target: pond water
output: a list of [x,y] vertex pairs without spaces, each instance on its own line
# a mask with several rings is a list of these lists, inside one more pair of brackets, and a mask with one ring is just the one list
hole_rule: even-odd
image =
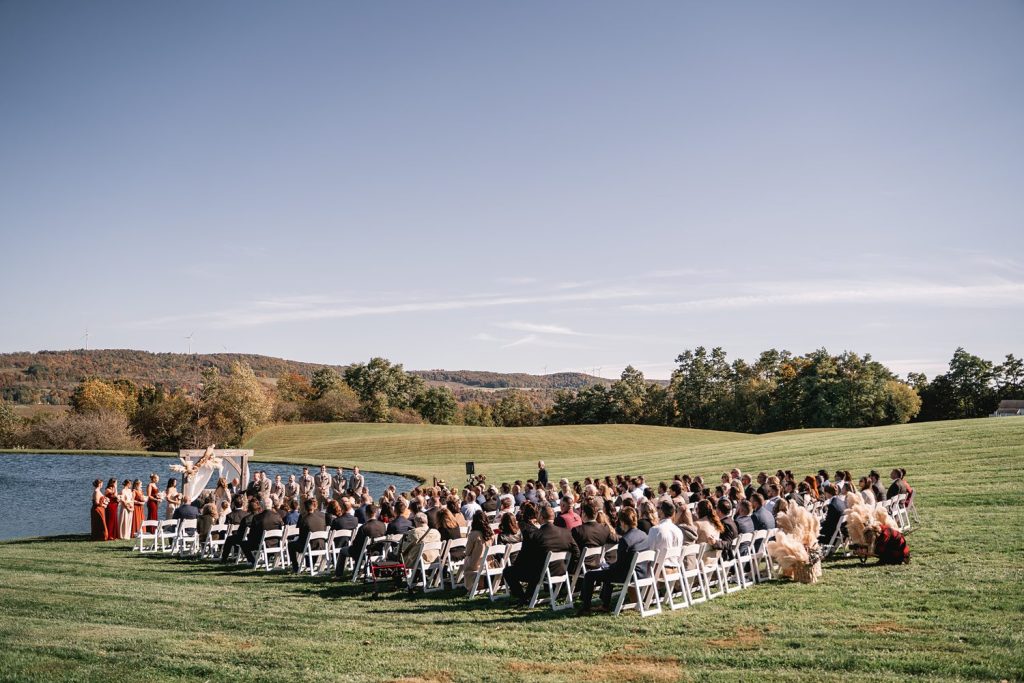
[[[181,474],[171,472],[170,465],[179,462],[177,458],[166,457],[88,455],[19,454],[0,454],[0,540],[40,536],[90,533],[89,513],[91,502],[93,480],[114,477],[120,482],[127,478],[142,480],[145,487],[151,472],[159,475],[161,491],[166,485],[167,479],[172,476],[178,479],[180,489]],[[389,484],[394,484],[399,491],[407,491],[416,486],[416,481],[403,477],[363,471],[369,491],[377,498]],[[285,482],[290,474],[301,475],[302,466],[250,461],[250,470],[265,470],[271,479],[279,473]],[[320,469],[310,464],[310,473],[315,475]],[[159,515],[164,515],[164,506],[161,502]],[[332,474],[337,470],[330,468]]]

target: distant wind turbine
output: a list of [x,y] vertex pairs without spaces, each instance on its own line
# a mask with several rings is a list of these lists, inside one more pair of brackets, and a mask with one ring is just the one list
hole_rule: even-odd
[[185,337],[184,337],[187,341],[188,354],[191,355],[191,344],[195,333],[194,331],[189,335]]
[[85,341],[85,350],[89,350],[89,340],[90,334],[88,329],[86,329],[84,334],[83,337]]

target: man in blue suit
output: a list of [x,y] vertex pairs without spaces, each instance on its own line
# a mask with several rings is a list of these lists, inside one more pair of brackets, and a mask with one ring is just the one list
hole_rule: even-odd
[[830,542],[835,532],[846,509],[846,504],[845,499],[841,496],[837,495],[837,488],[832,484],[827,484],[823,490],[827,504],[826,516],[819,535],[819,543],[826,544]]
[[[625,583],[634,553],[640,551],[648,535],[637,528],[638,519],[634,508],[623,508],[619,515],[619,522],[625,529],[618,543],[615,563],[606,569],[587,572],[584,577],[581,599],[580,614],[591,613],[591,605],[595,584],[601,582],[602,586],[600,595],[601,603],[600,611],[609,611],[614,583]],[[637,573],[639,578],[646,577],[651,568],[638,564]]]
[[765,501],[764,497],[759,493],[755,493],[750,500],[753,507],[753,511],[751,515],[755,530],[768,530],[776,528],[776,522],[774,517],[770,511],[764,505]]

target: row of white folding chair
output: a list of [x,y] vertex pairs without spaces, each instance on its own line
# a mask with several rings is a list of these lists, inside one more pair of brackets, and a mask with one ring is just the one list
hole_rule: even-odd
[[264,569],[268,572],[278,568],[285,569],[290,568],[290,557],[283,529],[264,531],[253,565],[253,569]]
[[197,555],[199,550],[197,524],[197,520],[193,519],[179,520],[171,549],[171,555],[180,557]]
[[396,555],[402,539],[403,534],[394,534],[371,538],[366,538],[353,567],[352,581],[365,580],[371,578],[372,565],[384,561],[390,556]]
[[141,553],[157,552],[159,549],[159,522],[155,520],[144,520],[141,525],[136,535],[137,544],[133,549]]
[[[571,577],[568,570],[569,551],[555,552],[549,551],[546,556],[540,580],[535,587],[528,604],[531,608],[535,606],[540,596],[542,590],[546,590],[551,609],[556,612],[574,607],[573,595],[571,587]],[[555,573],[552,569],[559,562],[562,566],[562,573]],[[559,602],[559,597],[564,590],[565,598]]]
[[223,548],[227,538],[235,531],[235,525],[227,524],[216,524],[211,527],[210,533],[205,538],[200,540],[199,555],[200,559],[220,559]]

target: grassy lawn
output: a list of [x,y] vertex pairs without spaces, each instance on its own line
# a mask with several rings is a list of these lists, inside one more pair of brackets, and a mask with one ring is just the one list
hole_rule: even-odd
[[803,680],[1024,679],[1024,421],[1010,418],[755,437],[651,428],[589,427],[508,430],[362,425],[284,427],[259,434],[251,444],[263,458],[348,464],[460,480],[463,459],[475,459],[492,478],[532,476],[534,459],[544,457],[555,477],[630,470],[660,477],[683,471],[714,477],[734,464],[747,469],[849,469],[855,473],[905,465],[926,524],[910,536],[913,564],[887,568],[847,560],[826,564],[822,582],[814,586],[770,583],[685,610],[650,618],[555,615],[546,610],[518,611],[455,595],[370,597],[332,580],[299,578],[129,554],[126,544],[97,544],[70,539],[0,543],[0,680],[104,680],[124,676],[139,680],[306,680],[549,681]]

